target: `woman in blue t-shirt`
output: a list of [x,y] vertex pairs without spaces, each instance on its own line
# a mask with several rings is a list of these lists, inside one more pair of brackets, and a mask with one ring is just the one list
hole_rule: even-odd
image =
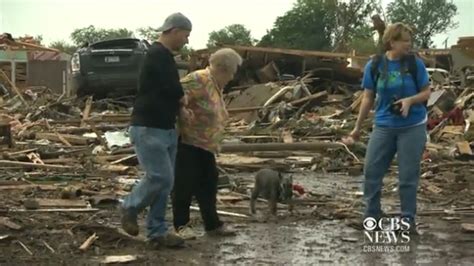
[[420,172],[420,165],[427,138],[426,126],[427,118],[427,112],[425,104],[430,95],[429,78],[425,67],[422,61],[410,54],[412,30],[402,23],[396,23],[387,27],[382,40],[384,45],[385,53],[370,60],[365,67],[362,85],[364,89],[364,95],[355,127],[348,137],[343,140],[348,145],[359,139],[362,124],[371,109],[375,106],[375,125],[369,140],[365,161],[364,173],[365,177],[364,188],[364,198],[366,202],[365,218],[370,217],[380,220],[382,214],[380,201],[383,179],[396,153],[399,169],[399,189],[401,205],[401,218],[405,218],[411,225],[411,232],[415,233],[416,198]]

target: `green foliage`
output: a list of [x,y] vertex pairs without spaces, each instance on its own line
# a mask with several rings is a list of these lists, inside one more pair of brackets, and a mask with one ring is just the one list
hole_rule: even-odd
[[355,50],[357,54],[362,55],[370,55],[378,53],[378,48],[377,43],[374,39],[372,28],[366,25],[361,27],[357,32],[354,32],[353,37],[348,41],[347,45],[348,49]]
[[68,54],[72,54],[71,55],[77,50],[77,46],[69,44],[62,40],[61,41],[57,41],[53,42],[48,46],[51,48],[56,49]]
[[159,39],[160,33],[157,29],[158,28],[148,27],[144,27],[137,29],[137,31],[140,37],[150,42],[153,42]]
[[292,9],[276,19],[274,26],[260,41],[259,46],[269,46],[283,48],[289,48],[315,50],[326,50],[332,48],[331,33],[331,29],[335,23],[335,17],[327,12],[335,8],[330,6],[333,1],[311,0],[298,0]]
[[32,38],[39,43],[41,45],[43,40],[43,36],[41,35],[37,35]]
[[364,42],[370,45],[373,41],[372,37],[373,35],[372,29],[370,26],[370,16],[376,9],[377,5],[375,0],[351,0],[349,1],[337,1],[335,12],[336,20],[336,25],[334,31],[334,50],[339,51],[348,51],[357,48],[350,45],[352,44]]
[[124,28],[114,29],[108,29],[96,28],[92,25],[84,28],[76,29],[71,33],[71,39],[75,45],[80,46],[86,43],[90,44],[99,41],[115,39],[120,38],[126,38],[133,37],[133,32],[129,30]]
[[220,30],[211,32],[209,35],[209,39],[207,45],[209,47],[215,47],[220,44],[241,45],[253,45],[254,41],[251,36],[251,32],[244,26],[240,24],[232,24]]
[[180,55],[183,60],[189,60],[191,55],[194,51],[194,49],[193,49],[187,45],[183,47],[179,52]]
[[387,8],[388,16],[392,23],[399,22],[405,23],[412,27],[414,31],[414,44],[419,47],[424,48],[429,48],[432,44],[432,39],[434,35],[446,32],[450,29],[457,27],[457,24],[454,19],[457,12],[457,8],[453,1],[445,0],[424,0],[420,1],[412,0],[398,0],[390,3]]
[[367,36],[359,34],[362,28],[368,28],[369,16],[376,6],[376,0],[350,0],[346,1],[330,0],[298,0],[291,10],[276,19],[274,26],[260,41],[259,46],[269,46],[287,48],[314,50],[330,50],[347,51],[353,38],[362,38]]

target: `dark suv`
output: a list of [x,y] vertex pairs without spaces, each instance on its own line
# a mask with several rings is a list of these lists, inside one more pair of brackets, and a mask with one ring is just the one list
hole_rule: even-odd
[[135,93],[137,88],[139,71],[149,45],[148,41],[130,38],[124,38],[97,42],[79,49],[73,56],[71,60],[71,66],[73,82],[72,90],[79,96],[90,94],[99,95],[104,95],[112,91],[117,92],[121,91],[126,92]]

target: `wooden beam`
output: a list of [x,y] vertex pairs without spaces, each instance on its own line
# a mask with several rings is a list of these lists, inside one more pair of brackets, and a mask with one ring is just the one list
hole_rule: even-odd
[[24,162],[12,161],[4,160],[0,160],[0,165],[20,166],[26,168],[31,168],[48,169],[52,169],[71,170],[76,168],[77,167],[59,165],[43,164],[39,164]]
[[60,138],[56,133],[36,133],[35,136],[36,139],[46,139],[51,141],[62,142],[64,142],[60,139],[64,138],[65,140],[71,144],[80,145],[89,145],[95,139],[79,136],[66,134],[62,134]]
[[36,202],[39,208],[87,208],[88,206],[87,202],[83,200],[58,199],[37,198],[33,199],[32,200]]
[[246,112],[250,112],[259,110],[263,108],[263,106],[256,106],[252,107],[247,107],[235,108],[231,108],[227,109],[228,113],[233,113]]
[[220,152],[225,153],[241,152],[258,151],[313,151],[331,149],[344,148],[343,144],[331,142],[313,142],[303,143],[253,143],[227,144],[223,144]]
[[316,93],[312,95],[290,102],[290,104],[294,105],[298,105],[303,103],[317,99],[328,95],[327,91],[322,91],[317,93]]
[[27,103],[19,89],[15,86],[5,73],[5,72],[2,71],[4,70],[0,70],[0,76],[2,76],[5,81],[9,84],[17,96],[19,97],[23,104],[27,105]]
[[260,47],[246,46],[228,45],[223,45],[223,47],[231,48],[238,51],[242,51],[246,52],[253,51],[251,52],[273,53],[277,53],[290,55],[294,55],[304,57],[312,57],[310,56],[319,57],[343,58],[351,57],[349,53],[337,53],[318,51],[301,50],[289,49],[272,48]]
[[67,146],[72,147],[72,144],[63,137],[60,133],[56,132],[55,133],[56,135],[61,142]]
[[80,127],[84,127],[88,124],[84,121],[88,119],[91,111],[93,100],[93,96],[89,96],[86,101],[84,110],[82,115],[82,119]]

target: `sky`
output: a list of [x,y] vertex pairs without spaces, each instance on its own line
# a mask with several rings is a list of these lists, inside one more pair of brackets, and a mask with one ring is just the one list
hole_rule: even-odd
[[[42,35],[45,44],[61,40],[72,42],[69,38],[71,32],[75,29],[93,25],[97,28],[126,28],[132,30],[148,26],[157,27],[161,25],[167,15],[176,12],[181,12],[190,18],[193,24],[193,31],[190,38],[190,46],[195,49],[205,48],[209,33],[214,30],[218,30],[228,25],[237,23],[245,26],[250,29],[253,37],[259,39],[272,27],[276,18],[292,8],[296,0],[155,0],[0,0],[0,33],[8,32],[14,36],[33,35],[31,36]],[[455,44],[459,36],[474,36],[474,0],[454,0],[459,13],[455,19],[459,24],[458,28],[434,37],[434,43],[437,47],[441,48],[445,39],[449,37],[448,45]],[[393,0],[381,0],[384,5]]]

